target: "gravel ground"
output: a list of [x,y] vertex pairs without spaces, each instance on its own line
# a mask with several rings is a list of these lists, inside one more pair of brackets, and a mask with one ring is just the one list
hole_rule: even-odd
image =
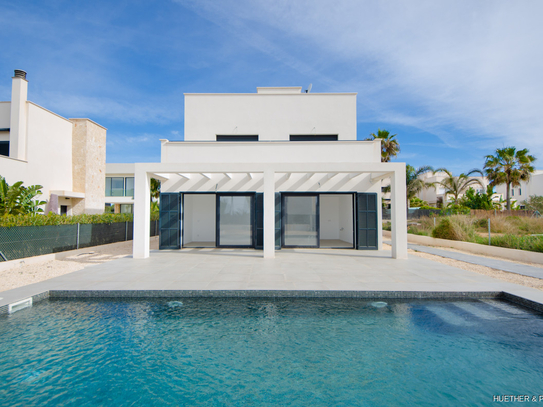
[[[409,249],[408,253],[417,256],[465,270],[481,274],[511,283],[533,288],[543,291],[543,279],[534,278],[487,267],[464,262],[431,254],[416,251]],[[465,252],[456,249],[451,251],[473,255],[473,253]],[[542,267],[539,264],[523,263],[524,264],[532,265]],[[383,244],[383,248],[390,248],[390,245]],[[445,248],[439,247],[440,250]],[[490,256],[482,256],[486,258]]]
[[[60,260],[54,260],[38,264],[26,265],[0,272],[0,292],[56,277],[94,265],[131,255],[132,249],[132,241],[118,244],[93,247],[87,252]],[[430,254],[409,250],[410,254],[469,271],[485,275],[512,283],[543,290],[543,279],[523,276],[486,267],[463,262]],[[158,239],[151,239],[151,249],[158,249]],[[383,249],[390,249],[389,245],[383,244]]]
[[[36,264],[23,265],[18,267],[0,272],[0,292],[39,282],[56,277],[82,269],[86,267],[125,257],[132,254],[132,241],[87,248],[87,252],[60,260],[54,260]],[[158,238],[152,238],[150,248],[153,249],[158,249]]]

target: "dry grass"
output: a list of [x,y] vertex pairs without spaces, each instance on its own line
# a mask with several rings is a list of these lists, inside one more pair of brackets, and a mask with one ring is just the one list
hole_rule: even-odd
[[[491,224],[491,233],[505,235],[503,234],[522,236],[536,234],[543,234],[543,218],[536,218],[509,216],[493,216],[490,218]],[[464,215],[453,215],[448,217],[459,240],[465,240],[472,239],[476,234],[487,233],[488,229],[488,217]],[[422,234],[431,235],[434,228],[434,218],[426,217],[417,220],[416,225],[412,227]],[[435,219],[437,226],[443,218],[439,217]]]

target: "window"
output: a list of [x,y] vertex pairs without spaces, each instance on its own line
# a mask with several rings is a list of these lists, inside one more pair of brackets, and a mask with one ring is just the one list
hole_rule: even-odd
[[0,141],[0,155],[9,157],[9,141]]
[[519,188],[519,196],[522,195],[521,188]]
[[337,134],[335,135],[290,135],[290,141],[336,141],[338,140],[338,136]]
[[124,196],[129,196],[133,197],[134,195],[134,177],[129,177],[125,178],[125,192]]
[[133,205],[131,204],[121,204],[120,207],[120,211],[121,213],[125,213],[129,214],[133,213]]
[[258,141],[258,135],[216,135],[216,141],[236,142],[253,141]]
[[134,177],[106,177],[106,196],[134,196]]
[[515,192],[514,188],[512,189],[511,190],[511,196],[512,196],[516,195],[513,193]]

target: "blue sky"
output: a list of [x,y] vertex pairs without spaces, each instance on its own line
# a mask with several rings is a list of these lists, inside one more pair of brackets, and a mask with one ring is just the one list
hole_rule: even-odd
[[160,138],[183,139],[183,92],[255,92],[257,86],[313,86],[313,92],[357,92],[358,138],[363,139],[381,127],[397,135],[402,150],[396,161],[447,168],[456,173],[483,167],[485,155],[507,145],[528,149],[539,159],[535,167],[543,169],[543,24],[539,23],[543,12],[542,1],[401,1],[239,0],[109,1],[95,0],[91,2],[53,0],[36,2],[0,1],[0,100],[9,100],[13,68],[28,71],[29,99],[65,117],[87,117],[108,128],[107,162],[151,162],[160,160]]

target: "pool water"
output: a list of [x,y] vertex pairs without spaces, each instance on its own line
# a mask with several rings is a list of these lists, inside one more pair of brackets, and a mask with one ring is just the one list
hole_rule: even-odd
[[51,300],[0,318],[0,406],[86,406],[178,405],[213,406],[237,405],[258,406],[298,405],[303,406],[402,406],[491,405],[495,395],[538,395],[543,393],[543,315],[501,301],[487,300],[452,302],[430,301],[396,301],[376,302],[354,299],[184,299],[149,300]]

